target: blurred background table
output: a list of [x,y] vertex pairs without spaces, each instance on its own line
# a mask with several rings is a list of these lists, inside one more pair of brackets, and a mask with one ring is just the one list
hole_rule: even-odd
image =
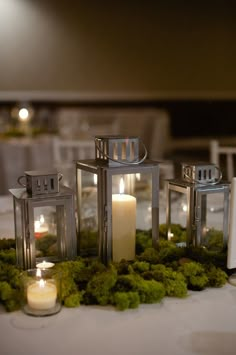
[[19,176],[24,174],[24,171],[31,170],[38,170],[47,169],[52,166],[53,160],[53,154],[52,147],[53,141],[51,136],[43,136],[38,138],[22,138],[18,139],[14,138],[5,140],[0,140],[0,164],[2,168],[1,171],[0,195],[7,194],[9,188],[13,188],[17,186],[17,179]]

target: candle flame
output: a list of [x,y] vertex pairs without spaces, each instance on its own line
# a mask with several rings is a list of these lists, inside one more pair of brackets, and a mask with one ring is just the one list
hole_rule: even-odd
[[124,181],[123,176],[120,180],[119,191],[120,194],[124,194],[124,188],[125,190]]
[[40,220],[39,218],[40,224],[44,224],[45,220],[43,213],[41,216],[40,214]]

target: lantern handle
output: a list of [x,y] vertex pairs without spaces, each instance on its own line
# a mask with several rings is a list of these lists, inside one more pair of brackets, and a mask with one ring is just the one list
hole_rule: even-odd
[[141,163],[147,158],[147,153],[148,155],[147,149],[145,145],[141,139],[138,140],[141,142],[144,149],[144,156],[140,159],[138,161],[128,162],[120,161],[122,160],[112,158],[107,154],[103,152],[97,143],[98,139],[96,137],[94,138],[96,147],[100,153],[101,153],[107,158],[112,161],[117,163],[117,162],[124,165],[137,165]]
[[26,178],[25,174],[24,176],[23,174],[22,176],[18,177],[17,181],[21,186],[26,187],[26,183],[24,183],[20,180],[22,180],[22,178]]
[[192,179],[186,172],[186,168],[190,168],[190,166],[185,166],[184,169],[184,173],[186,177],[190,180],[190,182],[194,183],[198,183],[204,185],[215,185],[219,183],[222,179],[222,172],[218,166],[215,166],[215,169],[218,170],[219,174],[219,175],[218,179],[215,180],[211,182],[203,182],[197,179]]

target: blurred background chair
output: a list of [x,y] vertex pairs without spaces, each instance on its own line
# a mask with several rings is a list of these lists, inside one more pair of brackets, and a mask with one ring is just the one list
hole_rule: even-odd
[[56,115],[57,124],[58,132],[59,136],[65,139],[73,139],[88,140],[93,139],[97,135],[115,135],[120,134],[120,121],[115,112],[112,111],[112,110],[76,108],[59,108]]
[[63,184],[74,189],[75,187],[75,176],[76,178],[75,169],[75,161],[80,160],[86,159],[90,159],[94,158],[95,154],[95,144],[93,140],[75,140],[63,139],[56,136],[53,140],[53,165],[59,172],[63,174]]
[[235,171],[236,151],[236,147],[231,146],[221,145],[219,141],[217,140],[211,140],[210,143],[210,162],[216,164],[221,170],[224,178],[230,181],[235,175]]

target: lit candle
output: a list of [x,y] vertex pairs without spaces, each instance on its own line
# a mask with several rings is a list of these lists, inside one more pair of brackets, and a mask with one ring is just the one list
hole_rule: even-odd
[[134,259],[135,255],[136,224],[136,198],[130,195],[124,194],[124,182],[122,177],[120,184],[120,194],[113,194],[112,197],[112,243],[113,261],[118,262],[122,259],[130,260]]
[[46,262],[44,259],[43,262],[37,264],[36,267],[40,269],[45,269],[52,268],[55,264],[51,262]]
[[57,294],[57,290],[56,286],[52,281],[48,281],[41,279],[40,280],[33,283],[28,286],[27,291],[27,301],[30,308],[37,310],[45,310],[50,309],[54,307],[56,303]]
[[[48,234],[48,228],[46,226],[42,226],[41,222],[39,221],[41,220],[36,220],[34,223],[35,234],[35,238],[40,238]],[[41,217],[40,217],[41,219],[43,218]]]

